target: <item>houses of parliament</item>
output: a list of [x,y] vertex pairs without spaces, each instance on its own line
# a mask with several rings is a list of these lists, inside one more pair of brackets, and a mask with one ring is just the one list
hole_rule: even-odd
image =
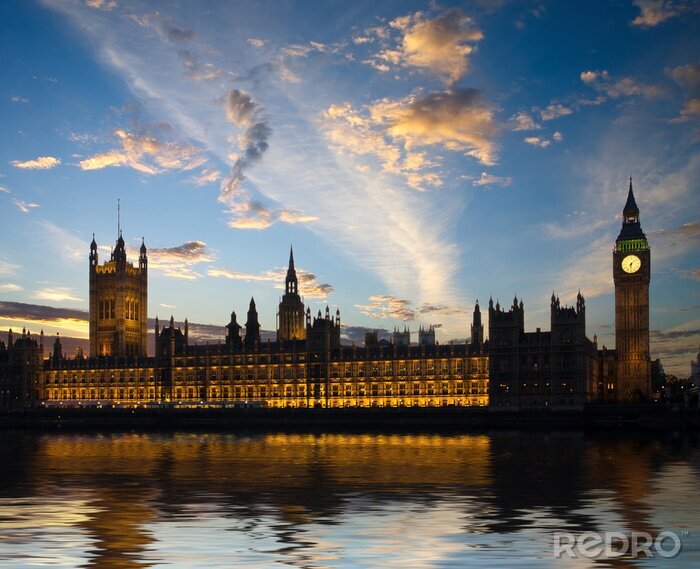
[[631,181],[622,216],[622,226],[611,257],[615,291],[615,349],[598,348],[597,339],[586,338],[586,302],[580,291],[575,306],[563,306],[555,294],[550,298],[551,330],[524,331],[524,301],[515,297],[509,307],[488,301],[488,341],[484,336],[481,308],[477,300],[472,319],[470,341],[438,344],[434,328],[420,329],[417,342],[412,342],[408,329],[394,331],[391,341],[379,340],[377,332],[366,332],[364,346],[343,345],[340,311],[312,314],[301,298],[292,251],[277,314],[277,340],[262,342],[256,302],[251,298],[243,325],[232,311],[223,343],[200,345],[190,342],[188,325],[155,322],[155,355],[146,354],[148,249],[142,242],[137,265],[129,263],[120,231],[110,259],[100,264],[94,235],[89,254],[89,307],[90,357],[65,358],[58,335],[49,348],[43,335],[8,333],[8,343],[0,342],[0,409],[9,410],[35,406],[151,406],[384,407],[487,406],[512,409],[562,408],[593,403],[642,401],[650,395],[649,312],[650,248],[642,230]]

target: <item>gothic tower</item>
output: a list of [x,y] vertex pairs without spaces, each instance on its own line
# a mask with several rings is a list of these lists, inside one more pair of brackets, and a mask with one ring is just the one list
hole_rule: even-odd
[[245,336],[245,346],[247,351],[254,351],[260,342],[260,326],[255,302],[253,296],[251,299],[247,316],[247,320],[245,326],[246,331]]
[[89,267],[90,275],[89,306],[90,356],[147,356],[147,253],[145,242],[141,244],[138,267],[127,261],[125,243],[119,229],[116,245],[109,260],[99,266],[97,246],[94,236],[90,246]]
[[470,350],[474,353],[480,353],[483,351],[484,335],[484,328],[482,322],[479,302],[477,299],[473,314],[473,319],[471,327],[471,337]]
[[285,281],[285,293],[280,303],[277,318],[278,322],[277,335],[277,341],[303,340],[306,339],[306,334],[304,304],[298,292],[298,281],[294,264],[293,251],[290,247],[290,253],[289,264]]
[[650,250],[646,237],[641,228],[639,210],[634,197],[631,177],[628,195],[624,208],[622,228],[616,241],[613,256],[613,271],[615,290],[615,319],[617,374],[617,400],[632,401],[649,395],[651,373],[649,343],[649,286],[651,270],[650,263]]

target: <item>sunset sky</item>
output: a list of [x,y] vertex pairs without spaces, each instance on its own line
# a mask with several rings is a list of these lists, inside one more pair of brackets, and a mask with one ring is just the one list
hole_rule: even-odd
[[[291,244],[302,279],[301,291],[312,310],[339,307],[345,325],[381,329],[436,324],[440,341],[467,338],[474,301],[525,299],[526,330],[549,329],[549,298],[554,290],[563,303],[572,304],[579,288],[587,300],[587,333],[614,348],[612,248],[618,233],[630,175],[652,250],[651,310],[652,358],[661,357],[667,371],[686,377],[700,342],[700,11],[696,2],[642,0],[582,3],[493,0],[460,3],[388,1],[320,2],[137,2],[125,0],[8,1],[0,3],[0,109],[3,138],[0,144],[0,329],[30,327],[34,331],[86,337],[87,323],[69,316],[88,306],[88,253],[93,231],[105,261],[117,237],[117,200],[121,199],[121,223],[129,254],[136,255],[143,236],[149,249],[149,315],[223,326],[234,309],[241,320],[254,294],[264,329],[272,330]],[[53,307],[64,311],[22,307],[15,303]]]

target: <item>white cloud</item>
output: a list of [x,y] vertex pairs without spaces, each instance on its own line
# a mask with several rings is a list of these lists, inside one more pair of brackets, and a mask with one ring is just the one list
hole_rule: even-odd
[[30,102],[28,98],[23,97],[19,96],[11,96],[11,101],[15,103],[20,103],[27,104]]
[[152,135],[130,133],[123,129],[117,129],[114,133],[117,138],[121,148],[94,155],[84,160],[80,161],[79,165],[82,170],[95,170],[110,167],[129,167],[140,172],[151,175],[160,173],[169,170],[189,171],[201,166],[207,161],[198,148],[188,145],[175,142],[164,142]]
[[[274,288],[279,289],[284,289],[284,285],[287,269],[283,268],[272,269],[259,273],[249,273],[241,272],[220,268],[212,268],[207,271],[208,276],[225,278],[250,282],[265,282],[274,283]],[[296,270],[299,283],[299,294],[306,298],[325,298],[334,290],[331,284],[325,283],[319,283],[316,275],[304,269],[298,268]]]
[[156,31],[163,42],[175,44],[190,42],[195,36],[194,30],[181,27],[171,18],[156,11],[147,14],[141,15],[132,15],[131,19],[144,28],[150,28]]
[[515,126],[511,127],[515,131],[519,131],[538,130],[542,128],[542,126],[536,123],[532,116],[526,112],[520,112],[515,115],[508,121]]
[[29,213],[32,209],[40,207],[38,204],[31,202],[27,202],[23,200],[20,200],[16,198],[13,198],[13,202],[20,211],[24,213]]
[[40,170],[50,169],[62,163],[61,160],[51,156],[41,156],[35,159],[24,161],[12,160],[11,164],[16,167],[22,169],[42,169]]
[[558,103],[550,103],[544,110],[540,111],[540,115],[542,120],[546,121],[553,120],[560,117],[572,114],[573,110],[570,108]]
[[473,185],[478,186],[486,186],[490,185],[509,186],[512,182],[512,177],[500,177],[495,175],[489,174],[486,172],[482,172],[481,176],[477,179],[473,181]]
[[0,293],[5,292],[16,292],[24,290],[21,286],[13,283],[2,283],[4,284],[0,284]]
[[69,301],[78,302],[82,302],[82,299],[74,295],[72,289],[65,287],[60,287],[58,288],[45,288],[34,292],[34,297],[41,300],[46,300],[56,302],[64,302]]
[[524,142],[533,146],[544,148],[548,147],[552,142],[548,139],[540,137],[524,137]]
[[217,182],[221,178],[221,174],[218,170],[212,169],[203,169],[203,170],[191,178],[191,180],[195,185],[199,186],[203,186],[212,183]]
[[369,297],[369,304],[361,304],[355,305],[362,313],[376,319],[400,319],[404,321],[412,321],[416,320],[422,316],[460,316],[466,314],[466,310],[459,306],[440,303],[436,304],[424,303],[417,306],[410,300],[399,298],[393,295],[375,295]]
[[633,0],[633,4],[640,9],[640,13],[631,23],[631,25],[643,27],[654,27],[665,21],[678,15],[682,12],[678,3],[667,0]]
[[610,75],[607,70],[597,71],[590,70],[581,72],[580,77],[583,83],[610,98],[615,99],[623,97],[628,97],[639,96],[647,98],[657,98],[664,95],[665,91],[662,87],[655,85],[646,85],[633,78],[629,77],[616,78]]
[[672,120],[672,122],[683,122],[695,118],[700,118],[700,63],[680,66],[666,70],[666,73],[677,83],[682,87],[686,98],[684,105],[678,117]]
[[6,276],[5,275],[13,276],[21,269],[20,265],[8,262],[0,259],[0,275]]
[[37,221],[35,222],[41,233],[39,234],[46,244],[54,253],[59,255],[64,260],[73,263],[85,263],[89,250],[89,242],[79,238],[73,233],[47,221]]
[[[401,36],[397,45],[385,48],[372,56],[368,61],[376,68],[383,70],[392,65],[403,65],[425,69],[439,76],[448,85],[453,84],[468,72],[468,58],[474,50],[477,43],[483,39],[483,34],[474,24],[473,20],[464,14],[461,9],[451,9],[431,19],[421,12],[397,18],[390,23],[390,28],[399,32]],[[367,43],[369,36],[362,36],[366,40],[355,43]]]
[[193,266],[199,264],[212,262],[215,258],[204,241],[187,241],[181,245],[167,248],[151,248],[148,252],[149,266],[153,269],[161,270],[165,276],[189,280],[193,280],[201,276],[193,270]]
[[524,142],[531,145],[536,147],[545,148],[549,147],[553,143],[558,143],[563,141],[564,137],[562,133],[558,131],[555,131],[550,139],[542,136],[536,136],[528,137],[524,138]]
[[86,6],[97,9],[105,10],[109,11],[117,7],[117,3],[116,0],[86,0]]
[[266,42],[265,41],[265,40],[254,38],[248,38],[247,43],[254,47],[259,48],[264,47]]

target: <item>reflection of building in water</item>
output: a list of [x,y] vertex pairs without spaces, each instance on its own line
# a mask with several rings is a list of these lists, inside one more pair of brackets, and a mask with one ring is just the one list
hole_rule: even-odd
[[127,493],[117,484],[113,487],[107,487],[96,480],[95,493],[90,503],[96,510],[80,525],[95,542],[89,552],[90,557],[83,566],[99,568],[115,568],[131,567],[135,565],[145,565],[134,561],[147,558],[150,547],[156,542],[155,536],[146,526],[157,518],[157,514],[153,507],[149,505],[153,500],[154,496],[139,488],[136,481]]
[[660,441],[641,436],[637,439],[628,437],[600,439],[586,446],[586,451],[583,457],[586,467],[587,485],[604,490],[610,494],[612,501],[611,510],[624,525],[618,530],[643,531],[656,536],[659,532],[670,528],[654,526],[649,502],[657,492],[658,472],[668,462],[663,456],[665,449]]
[[612,257],[616,296],[616,350],[598,349],[596,340],[586,338],[586,304],[580,291],[574,307],[563,306],[553,293],[550,304],[551,331],[526,332],[524,303],[516,297],[510,310],[489,301],[489,341],[485,343],[479,305],[474,310],[471,342],[438,344],[433,327],[419,328],[418,343],[412,345],[409,327],[394,330],[392,342],[378,341],[376,333],[368,333],[364,347],[342,345],[340,311],[332,315],[329,308],[313,317],[309,308],[304,309],[291,250],[283,297],[279,303],[277,341],[262,343],[256,301],[250,299],[244,336],[233,311],[224,343],[204,346],[190,344],[188,324],[177,328],[173,317],[163,329],[156,318],[156,356],[146,357],[147,258],[145,245],[141,245],[138,268],[127,262],[124,242],[120,234],[111,260],[99,266],[95,240],[90,246],[90,328],[91,358],[65,359],[58,338],[51,357],[43,361],[43,344],[24,334],[21,342],[7,347],[0,341],[0,404],[6,409],[42,404],[51,406],[142,405],[320,407],[375,406],[379,407],[490,406],[513,409],[581,406],[589,402],[640,401],[649,395],[649,352],[648,289],[650,269],[649,246],[639,223],[639,213],[630,182],[621,231]]
[[[457,543],[502,548],[504,539],[530,536],[546,548],[551,531],[647,531],[655,535],[671,510],[667,501],[681,480],[678,499],[695,500],[695,495],[683,496],[698,481],[690,460],[666,444],[634,438],[613,439],[582,433],[501,432],[488,435],[361,435],[347,434],[238,436],[229,434],[125,435],[110,436],[7,434],[0,438],[2,496],[37,496],[45,512],[55,490],[76,508],[62,513],[66,527],[85,531],[96,545],[88,551],[94,567],[130,566],[139,561],[163,565],[183,553],[175,541],[177,529],[192,528],[192,542],[203,538],[215,554],[232,554],[231,543],[257,543],[261,533],[288,546],[274,551],[287,559],[309,555],[304,566],[317,565],[323,539],[334,531],[354,537],[370,523],[402,517],[407,523],[389,529],[399,531],[424,525],[417,537],[422,544],[439,542],[446,534],[439,517],[446,512]],[[6,470],[17,471],[20,463],[25,471],[6,484]],[[14,439],[25,454],[8,455]],[[392,538],[381,544],[391,548],[397,541]],[[693,507],[683,509],[692,518]]]

